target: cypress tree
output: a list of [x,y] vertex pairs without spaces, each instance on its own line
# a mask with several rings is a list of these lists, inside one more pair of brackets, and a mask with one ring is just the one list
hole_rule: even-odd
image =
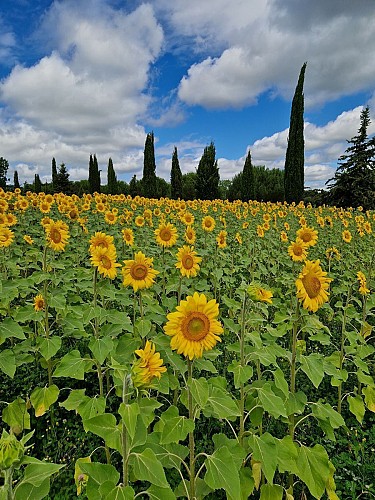
[[241,182],[241,197],[242,201],[247,201],[255,199],[255,186],[254,169],[252,163],[250,150],[249,150],[246,158],[242,173]]
[[179,164],[178,156],[177,152],[177,148],[175,147],[172,157],[171,180],[171,198],[174,199],[182,198],[182,190],[183,186],[182,179],[182,173]]
[[59,168],[56,179],[56,192],[60,192],[66,194],[70,194],[71,190],[71,184],[69,180],[69,174],[64,163],[62,163]]
[[134,174],[129,184],[129,193],[133,198],[138,195],[138,182],[135,175]]
[[93,157],[90,153],[89,166],[89,174],[88,179],[89,187],[89,191],[91,194],[94,193],[95,189],[94,190],[95,181]]
[[220,179],[217,161],[215,158],[216,154],[214,143],[212,142],[205,148],[197,169],[197,174],[195,186],[197,197],[200,199],[205,199],[212,200],[220,198],[219,185]]
[[94,193],[95,191],[99,193],[101,192],[101,184],[100,173],[98,165],[98,162],[95,154],[94,153],[93,162],[94,182]]
[[110,157],[108,162],[107,177],[107,188],[108,194],[117,194],[118,190],[118,184],[116,175],[114,170],[113,163],[111,158]]
[[54,157],[53,156],[52,163],[52,189],[54,193],[57,192],[58,192],[56,184],[57,182],[57,172],[56,161]]
[[144,163],[143,176],[142,181],[143,193],[145,197],[151,198],[156,196],[157,185],[156,174],[156,168],[154,148],[154,136],[153,132],[147,134],[145,143],[144,154]]
[[19,179],[18,177],[18,173],[16,169],[14,172],[14,180],[13,185],[14,183],[14,189],[20,189]]
[[0,158],[0,188],[3,188],[5,191],[6,187],[7,177],[6,177],[9,166],[9,164],[7,160],[5,158],[1,157]]
[[34,192],[36,193],[40,193],[42,190],[42,184],[40,179],[39,174],[35,174],[34,181]]
[[288,203],[295,202],[297,203],[302,200],[304,191],[304,100],[303,90],[305,71],[307,64],[306,61],[301,68],[299,77],[292,103],[291,111],[289,132],[284,171],[284,180],[285,198]]

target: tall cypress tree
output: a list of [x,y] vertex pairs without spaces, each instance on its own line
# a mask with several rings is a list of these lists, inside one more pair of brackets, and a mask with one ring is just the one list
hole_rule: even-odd
[[182,198],[182,189],[183,185],[182,180],[182,173],[179,164],[178,156],[177,152],[177,148],[175,147],[172,157],[171,180],[171,198],[174,199]]
[[98,160],[97,162],[96,154],[94,154],[93,161],[94,182],[94,193],[95,191],[99,193],[101,192],[101,184],[100,173],[98,165]]
[[145,143],[144,154],[144,165],[142,183],[143,192],[145,197],[151,198],[156,196],[157,185],[156,174],[156,168],[154,148],[154,136],[153,132],[147,134]]
[[249,150],[246,158],[242,173],[241,182],[241,197],[242,201],[247,201],[255,199],[255,184],[254,169],[252,163],[250,150]]
[[110,157],[108,162],[107,177],[107,188],[108,194],[117,194],[118,192],[118,187],[117,178],[114,170],[113,163],[111,158]]
[[95,189],[95,180],[94,167],[93,158],[91,154],[90,153],[89,166],[89,174],[88,179],[89,187],[89,191],[91,194],[94,193]]
[[285,198],[288,203],[301,201],[303,197],[304,189],[304,98],[303,90],[305,71],[307,64],[306,61],[301,68],[299,77],[292,103],[291,111],[289,132],[284,171],[284,178]]
[[40,193],[42,190],[42,184],[40,179],[39,174],[35,174],[34,181],[34,192],[36,193]]
[[0,158],[0,188],[6,189],[7,176],[7,172],[9,167],[9,163],[5,158],[1,157]]
[[56,161],[54,157],[53,156],[52,163],[52,188],[54,193],[57,192],[58,192],[56,184],[57,182],[57,172]]
[[138,195],[138,182],[135,175],[134,174],[129,184],[129,192],[130,196],[134,197]]
[[20,189],[19,179],[18,177],[18,173],[16,169],[14,172],[14,180],[13,185],[14,183],[14,189]]
[[197,198],[211,200],[220,198],[219,186],[220,176],[217,161],[215,157],[216,153],[215,147],[212,141],[210,145],[205,148],[197,169],[197,175],[195,185]]

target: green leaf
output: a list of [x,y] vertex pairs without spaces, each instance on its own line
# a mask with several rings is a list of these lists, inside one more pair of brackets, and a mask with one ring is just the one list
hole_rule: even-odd
[[324,367],[323,358],[322,354],[314,353],[308,356],[301,356],[301,369],[309,378],[316,388],[318,388],[324,376]]
[[205,459],[206,473],[204,479],[208,486],[214,490],[222,488],[226,493],[229,500],[238,500],[241,495],[240,482],[238,469],[228,448],[224,446],[216,451]]
[[84,398],[89,398],[85,394],[86,389],[76,389],[71,391],[67,399],[58,405],[62,407],[69,411],[76,410],[82,402],[83,402]]
[[375,412],[375,387],[369,386],[362,388],[362,392],[365,397],[365,403],[367,407],[370,411]]
[[38,417],[44,415],[51,405],[57,401],[59,394],[59,388],[55,385],[50,385],[52,386],[41,388],[35,388],[30,397],[31,403],[35,410],[35,416]]
[[285,472],[293,472],[296,468],[296,461],[298,457],[298,448],[296,444],[292,439],[291,436],[287,435],[280,440],[276,439],[275,440],[277,447],[277,459],[279,471],[282,473]]
[[242,366],[240,362],[238,361],[233,361],[228,367],[228,371],[234,374],[234,384],[236,388],[238,388],[243,384],[245,384],[252,378],[253,374],[253,370],[252,366]]
[[[135,495],[135,493],[132,487],[130,486],[117,485],[117,486],[109,491],[104,498],[106,499],[104,500],[133,500]],[[100,489],[100,493],[102,493],[102,486]]]
[[67,377],[74,378],[80,380],[84,380],[85,367],[86,363],[85,359],[81,358],[80,352],[77,350],[73,350],[64,356],[60,361],[53,375],[55,377]]
[[108,447],[115,449],[121,453],[122,450],[121,445],[121,434],[119,429],[118,429],[116,420],[115,415],[103,413],[105,414],[98,415],[92,418],[83,421],[87,430],[103,438]]
[[14,491],[14,500],[40,500],[44,498],[48,495],[50,488],[50,480],[51,479],[47,478],[37,487],[30,483],[22,481],[18,484]]
[[365,406],[362,397],[358,395],[354,396],[356,397],[348,396],[347,400],[348,400],[349,405],[349,409],[352,414],[354,414],[359,423],[361,424],[363,420],[365,413]]
[[135,330],[137,331],[141,338],[144,338],[150,334],[152,327],[151,321],[144,319],[137,319],[135,323]]
[[101,485],[108,481],[116,485],[120,479],[120,475],[117,471],[113,466],[108,464],[95,463],[88,463],[80,462],[80,468],[83,472],[89,476],[86,489],[86,493],[89,499],[96,499],[101,500],[101,495],[99,494],[99,490]]
[[154,453],[150,448],[146,448],[142,453],[138,453],[132,452],[129,458],[129,462],[132,466],[134,476],[139,480],[149,481],[150,483],[163,488],[168,488],[169,486],[165,476],[164,469]]
[[273,373],[276,387],[281,390],[286,398],[288,398],[289,394],[289,387],[284,375],[283,371],[279,368],[277,368]]
[[276,419],[281,415],[287,417],[287,413],[284,402],[279,396],[275,395],[269,382],[267,382],[261,387],[257,388],[258,396],[260,400],[261,404],[265,411],[266,411]]
[[260,489],[260,500],[282,500],[283,496],[283,491],[284,491],[282,486],[274,484],[263,484]]
[[140,413],[140,409],[138,403],[127,404],[121,403],[119,409],[119,413],[125,425],[127,431],[132,439],[134,438],[136,430],[137,418]]
[[270,434],[266,432],[259,437],[255,435],[250,436],[249,440],[249,444],[253,452],[253,459],[261,463],[262,469],[268,482],[272,483],[274,475],[276,470],[277,464],[277,446],[275,438]]
[[17,322],[10,318],[5,318],[0,324],[0,345],[8,338],[14,337],[23,340],[26,338],[24,334],[23,329]]
[[16,359],[14,353],[9,349],[5,349],[4,351],[0,352],[0,370],[2,371],[11,378],[13,378],[16,370]]
[[[223,390],[216,387],[211,387],[210,394],[207,403],[207,405],[211,407],[213,414],[219,418],[223,418],[233,419],[240,415],[239,409],[235,401]],[[203,412],[206,414],[206,407]]]
[[112,339],[108,337],[102,337],[100,338],[92,338],[89,343],[89,348],[95,357],[99,362],[102,365],[108,355],[114,348],[114,343]]
[[329,459],[326,451],[322,446],[317,444],[312,449],[301,445],[298,451],[298,457],[296,461],[296,473],[301,480],[308,486],[310,492],[314,498],[320,499],[324,492],[328,478],[330,474]]
[[62,341],[61,337],[55,336],[51,337],[38,339],[39,350],[44,359],[47,361],[53,357],[59,350],[61,347]]
[[198,379],[192,379],[188,381],[188,385],[191,392],[193,398],[196,403],[202,408],[206,405],[209,395],[209,384],[205,378],[202,377]]
[[175,443],[183,440],[187,437],[188,433],[193,431],[195,426],[193,421],[183,416],[177,416],[179,417],[170,418],[166,419],[161,435],[161,439],[160,440],[161,444]]
[[34,486],[39,487],[46,479],[51,477],[54,474],[58,472],[62,468],[66,466],[52,463],[39,461],[41,462],[34,464],[29,464],[25,469],[23,478],[23,482],[32,484]]
[[22,398],[18,398],[12,402],[5,407],[2,413],[2,420],[9,425],[14,434],[19,434],[25,429],[31,429],[30,424],[30,416],[27,411],[26,402]]
[[166,488],[162,488],[154,485],[151,485],[146,491],[150,500],[175,500],[176,498],[175,494],[173,492],[170,487]]
[[241,500],[248,500],[250,497],[254,489],[255,484],[252,476],[252,472],[250,468],[241,468],[240,471],[240,476]]
[[106,400],[104,396],[95,396],[94,398],[90,398],[86,395],[83,400],[76,410],[81,417],[83,421],[83,425],[85,432],[87,432],[86,421],[96,416],[104,414],[106,404]]
[[327,403],[324,404],[319,402],[311,405],[312,407],[312,413],[318,420],[322,428],[327,434],[330,439],[335,440],[333,430],[345,425],[345,422],[342,416]]

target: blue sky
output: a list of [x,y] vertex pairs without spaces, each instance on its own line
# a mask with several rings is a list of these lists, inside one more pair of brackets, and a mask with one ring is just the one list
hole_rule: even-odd
[[[102,183],[106,183],[106,166],[111,156],[118,178],[129,181],[133,174],[142,177],[144,143],[147,132],[154,130],[157,175],[169,180],[173,148],[177,147],[182,173],[195,171],[204,149],[212,140],[215,144],[221,178],[230,179],[242,169],[248,150],[252,152],[253,164],[283,169],[287,141],[291,102],[301,66],[307,60],[305,82],[305,186],[320,187],[334,174],[338,158],[347,148],[346,140],[357,133],[361,108],[368,103],[375,110],[375,2],[371,0],[241,0],[173,0],[155,0],[145,3],[135,0],[3,0],[0,4],[0,154],[10,162],[9,177],[17,170],[21,182],[32,181],[36,172],[45,180],[51,180],[51,157],[66,164],[72,180],[87,178],[89,154],[96,153],[102,173]],[[368,131],[371,135],[375,132],[374,117]]]

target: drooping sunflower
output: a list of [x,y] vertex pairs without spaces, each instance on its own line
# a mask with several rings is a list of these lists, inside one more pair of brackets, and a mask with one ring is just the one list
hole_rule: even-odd
[[236,232],[235,239],[236,240],[238,244],[242,245],[243,242],[241,234],[238,232]]
[[188,278],[196,276],[200,268],[199,264],[203,259],[197,255],[196,251],[194,251],[194,247],[189,246],[185,245],[178,250],[177,257],[178,261],[175,265],[180,271],[181,275]]
[[196,239],[196,233],[193,227],[189,226],[187,226],[187,227],[184,234],[184,238],[187,243],[191,245],[192,245],[195,243]]
[[288,236],[286,232],[285,231],[281,231],[280,236],[280,240],[285,243],[288,242]]
[[207,232],[211,232],[214,230],[216,223],[214,218],[210,216],[204,216],[202,220],[202,229]]
[[64,251],[68,240],[70,236],[69,233],[67,224],[60,220],[55,222],[53,221],[45,226],[46,238],[47,238],[48,246],[55,251]]
[[297,237],[301,239],[307,246],[308,247],[313,246],[317,243],[318,239],[318,233],[313,227],[303,226],[297,232]]
[[133,230],[130,228],[124,228],[122,231],[122,235],[123,239],[127,246],[133,246],[134,244],[134,237]]
[[292,259],[292,260],[296,262],[303,261],[307,259],[307,253],[308,245],[304,243],[302,239],[296,237],[296,241],[291,243],[288,248],[288,253]]
[[167,322],[164,328],[165,333],[171,337],[171,348],[177,351],[178,354],[182,354],[191,360],[202,357],[203,351],[213,349],[217,342],[221,341],[220,336],[223,332],[223,328],[221,324],[217,319],[219,313],[219,309],[218,305],[214,299],[207,301],[206,295],[195,292],[193,296],[187,296],[186,300],[182,300],[174,312],[167,314]]
[[122,266],[116,262],[117,257],[116,252],[114,245],[112,245],[107,248],[101,247],[97,247],[92,251],[90,260],[93,266],[97,267],[99,273],[105,277],[112,279],[116,278],[117,272],[117,268]]
[[357,279],[359,283],[359,293],[362,295],[367,295],[371,292],[370,291],[367,287],[367,281],[366,277],[362,271],[358,271],[357,274]]
[[329,293],[328,291],[329,285],[332,279],[326,277],[327,273],[323,271],[320,265],[320,260],[314,261],[306,261],[304,266],[296,281],[297,297],[302,303],[304,308],[315,313],[328,299]]
[[8,228],[4,226],[0,226],[0,247],[7,247],[11,245],[14,239],[14,232]]
[[344,242],[349,243],[350,243],[352,239],[352,235],[350,231],[348,230],[344,230],[342,233],[342,238]]
[[216,238],[218,248],[222,249],[226,247],[227,245],[226,236],[227,238],[227,231],[221,230],[217,237]]
[[248,288],[248,292],[251,299],[256,301],[265,302],[272,304],[272,302],[273,292],[257,284],[252,283]]
[[34,297],[34,307],[35,311],[39,312],[44,310],[45,308],[45,303],[43,295],[39,294],[38,295]]
[[328,260],[340,260],[341,258],[341,256],[337,248],[335,247],[331,247],[326,250],[326,256]]
[[33,243],[33,239],[28,235],[24,235],[23,237],[24,241],[30,245],[34,244]]
[[95,249],[100,248],[108,248],[113,245],[114,238],[110,235],[108,235],[102,232],[96,232],[90,239],[90,253],[92,253]]
[[155,344],[147,340],[144,348],[136,350],[135,354],[140,357],[134,363],[132,367],[132,377],[133,385],[138,388],[150,386],[153,378],[161,378],[162,373],[166,372],[167,368],[163,364],[163,359],[160,357],[160,353],[156,352]]
[[157,244],[163,247],[171,247],[175,245],[178,237],[176,228],[173,224],[169,223],[162,223],[154,232],[156,239]]
[[264,232],[264,228],[260,225],[258,225],[257,228],[257,233],[258,237],[263,238],[265,233]]
[[147,258],[140,250],[135,256],[134,260],[124,260],[125,265],[122,269],[123,281],[123,286],[132,286],[135,292],[140,289],[150,288],[154,282],[154,280],[159,271],[153,269],[153,258]]

